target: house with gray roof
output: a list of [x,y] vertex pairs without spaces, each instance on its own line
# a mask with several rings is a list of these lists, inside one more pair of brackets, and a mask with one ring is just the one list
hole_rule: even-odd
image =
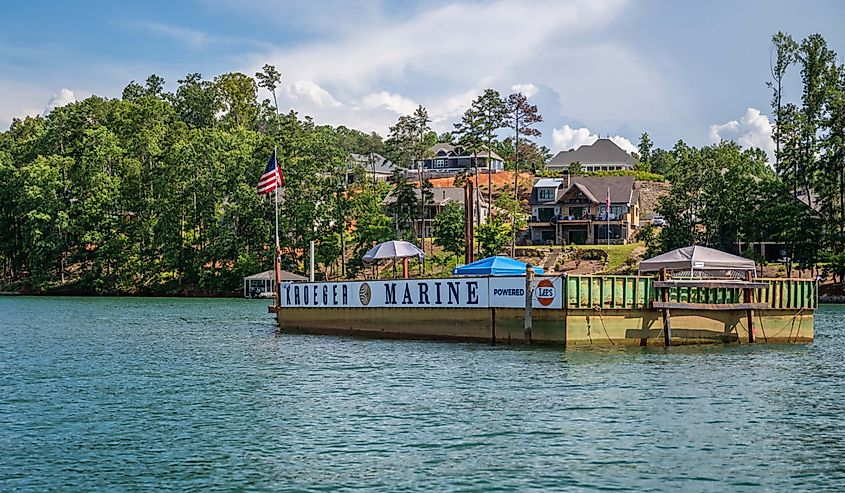
[[386,181],[392,176],[395,169],[395,165],[384,157],[378,153],[364,154],[351,153],[348,160],[347,183],[352,183],[354,180],[354,172],[355,168],[360,166],[363,170],[368,180],[373,181]]
[[492,150],[489,154],[486,150],[480,150],[475,153],[456,145],[445,143],[439,143],[429,148],[429,157],[416,161],[416,165],[428,173],[449,174],[455,174],[465,171],[475,172],[476,165],[479,171],[500,171],[504,169],[504,159]]
[[[458,203],[463,207],[464,204],[465,192],[464,188],[458,187],[437,187],[431,189],[432,195],[431,200],[423,205],[424,212],[423,217],[416,219],[414,226],[419,238],[423,232],[427,238],[433,236],[432,229],[434,219],[451,203]],[[473,204],[477,204],[478,211],[474,216],[477,225],[486,222],[490,209],[483,193],[479,193],[478,189],[474,189],[473,194]],[[396,200],[393,194],[389,194],[384,200],[383,205],[388,206]],[[415,192],[420,201],[422,196],[421,191],[418,187]]]
[[603,171],[632,170],[637,161],[632,155],[621,148],[608,138],[601,138],[591,145],[582,145],[578,149],[558,152],[546,165],[547,169],[561,171],[570,169],[570,165],[575,162],[580,163],[582,171]]
[[[531,215],[529,222],[529,240],[533,244],[624,244],[631,241],[639,225],[639,190],[633,176],[573,176],[565,172],[562,178],[542,178],[534,184],[529,200]],[[609,211],[606,204],[609,198],[610,204]]]

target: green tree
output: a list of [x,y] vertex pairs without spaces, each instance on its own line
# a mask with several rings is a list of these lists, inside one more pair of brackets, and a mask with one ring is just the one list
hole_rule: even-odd
[[647,132],[645,132],[641,135],[638,147],[639,162],[636,170],[650,172],[651,170],[651,157],[653,145]]
[[216,122],[216,113],[222,109],[220,97],[216,87],[212,82],[203,80],[199,73],[193,73],[178,81],[179,85],[173,99],[173,106],[180,119],[191,127],[202,128],[209,128],[214,126]]
[[[783,83],[788,67],[795,62],[798,46],[792,37],[779,31],[772,37],[772,53],[770,53],[770,66],[772,81],[766,84],[773,92],[771,105],[774,111],[773,139],[776,146],[775,154],[776,160],[775,169],[781,171],[781,145],[783,138],[782,132],[784,119],[783,114]],[[774,54],[774,60],[771,59]]]
[[511,256],[514,256],[513,250],[514,240],[518,231],[525,229],[528,225],[528,215],[524,210],[519,200],[515,198],[509,185],[504,185],[494,203],[495,208],[504,213],[507,220],[506,224],[508,225],[511,236]]
[[484,149],[487,159],[488,174],[487,193],[487,200],[488,204],[492,203],[492,153],[496,132],[506,126],[507,108],[505,101],[503,101],[499,92],[492,89],[485,89],[483,93],[475,99],[472,103],[469,111],[473,112],[478,131],[484,142]]
[[486,222],[477,228],[476,233],[476,237],[479,244],[480,253],[482,257],[487,257],[496,255],[504,249],[508,245],[511,235],[511,225],[503,220],[502,217],[493,215]]
[[269,64],[265,64],[261,72],[256,72],[255,77],[258,82],[257,86],[263,88],[271,93],[273,99],[273,103],[277,113],[279,112],[276,91],[281,82],[281,74],[276,70],[275,66]]
[[465,223],[464,219],[464,209],[460,203],[454,202],[450,202],[435,218],[433,222],[433,227],[434,243],[456,257],[461,257],[464,253],[465,248],[464,227]]
[[416,188],[413,183],[409,182],[402,169],[396,169],[393,175],[393,190],[390,192],[393,199],[389,207],[389,212],[393,218],[397,238],[398,237],[407,237],[414,232],[414,223],[419,216],[420,204],[420,198]]
[[243,126],[252,129],[258,115],[258,107],[256,103],[257,85],[251,77],[241,73],[227,73],[216,77],[214,83],[222,103],[224,114],[222,118],[223,122],[233,126]]
[[678,144],[673,151],[678,162],[678,170],[670,193],[661,199],[657,210],[667,219],[667,226],[662,229],[660,235],[661,248],[665,251],[698,243],[729,251],[736,251],[740,241],[753,235],[743,227],[752,224],[753,211],[749,207],[749,198],[760,195],[758,184],[762,179],[769,179],[773,176],[766,164],[766,155],[758,149],[742,150],[733,142],[722,143],[698,149]]
[[[542,116],[539,112],[537,106],[529,103],[527,97],[521,93],[516,93],[508,96],[505,107],[507,125],[514,130],[514,172],[513,195],[514,200],[518,206],[520,193],[519,189],[520,155],[522,144],[519,137],[537,137],[541,135],[541,131],[533,126],[543,121]],[[515,256],[516,236],[516,228],[513,228],[510,256]],[[513,215],[510,222],[515,223],[516,219]]]

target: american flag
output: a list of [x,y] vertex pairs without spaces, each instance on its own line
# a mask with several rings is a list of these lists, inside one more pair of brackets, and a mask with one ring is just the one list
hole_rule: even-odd
[[268,193],[276,189],[276,188],[284,186],[284,178],[277,160],[277,156],[274,150],[258,183],[257,190],[259,195]]

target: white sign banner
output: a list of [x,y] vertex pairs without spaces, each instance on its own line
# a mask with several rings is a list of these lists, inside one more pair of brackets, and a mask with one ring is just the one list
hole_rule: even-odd
[[[523,308],[525,303],[525,279],[520,277],[497,278],[470,277],[446,279],[387,280],[310,283],[282,283],[281,288],[281,307],[372,308],[481,308],[498,307]],[[539,278],[534,280],[534,297],[532,306],[536,308],[562,308],[562,278]]]
[[[489,279],[490,291],[490,307],[521,308],[525,307],[525,277],[494,277]],[[562,309],[563,290],[562,277],[537,277],[532,284],[533,291],[532,308]]]

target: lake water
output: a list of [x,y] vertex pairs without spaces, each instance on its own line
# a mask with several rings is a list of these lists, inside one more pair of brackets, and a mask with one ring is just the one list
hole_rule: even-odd
[[340,337],[276,334],[265,301],[112,298],[48,298],[8,297],[0,300],[0,491],[307,491],[548,491],[552,490],[733,491],[845,491],[845,308],[824,305],[816,314],[816,342],[810,345],[563,350],[453,343],[370,340]]

